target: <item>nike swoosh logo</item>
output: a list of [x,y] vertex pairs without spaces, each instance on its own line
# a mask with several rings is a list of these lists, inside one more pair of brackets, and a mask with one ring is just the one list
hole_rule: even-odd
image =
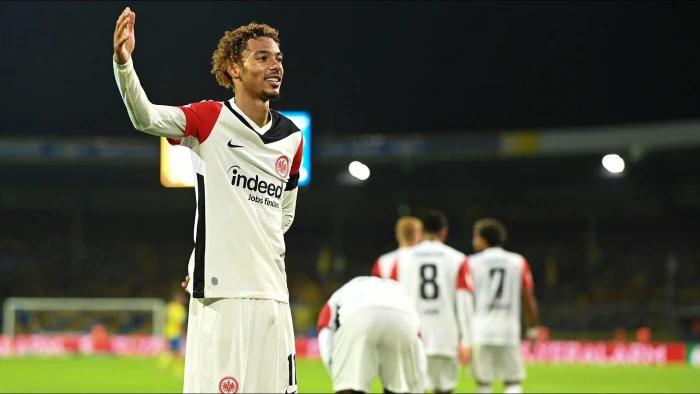
[[244,146],[240,145],[232,144],[232,143],[230,140],[227,145],[229,146],[227,147],[234,148],[241,148]]

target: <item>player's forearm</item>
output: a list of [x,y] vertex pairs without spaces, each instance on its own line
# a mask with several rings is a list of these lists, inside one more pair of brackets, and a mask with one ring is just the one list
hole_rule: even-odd
[[318,334],[318,340],[319,352],[322,360],[325,366],[330,373],[330,361],[332,349],[333,341],[333,332],[330,328],[326,327],[321,330]]
[[537,301],[533,292],[525,292],[524,303],[525,315],[528,327],[535,327],[540,325],[539,316],[538,306]]
[[472,342],[472,328],[471,324],[473,317],[473,298],[471,293],[467,291],[457,291],[456,308],[456,313],[460,340],[460,344],[466,346],[471,346]]
[[132,123],[137,130],[154,135],[173,138],[178,138],[183,137],[186,123],[186,119],[184,113],[179,108],[170,106],[159,105],[155,105],[151,103],[142,87],[134,69],[131,57],[124,65],[118,63],[113,59],[113,69],[116,82]]
[[283,192],[282,211],[283,211],[282,218],[282,230],[285,234],[291,226],[293,222],[295,215],[296,204],[298,187],[288,191]]

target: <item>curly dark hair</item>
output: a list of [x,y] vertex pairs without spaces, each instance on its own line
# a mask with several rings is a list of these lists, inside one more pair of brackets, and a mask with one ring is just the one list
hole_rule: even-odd
[[490,246],[502,246],[507,241],[507,231],[505,225],[497,219],[489,218],[484,218],[476,221],[474,225],[474,233],[485,239]]
[[241,55],[247,47],[248,40],[263,37],[268,37],[272,39],[279,45],[279,34],[278,30],[266,24],[261,24],[252,22],[247,25],[241,26],[231,31],[226,31],[218,43],[217,48],[212,55],[212,67],[211,72],[216,78],[219,85],[231,89],[234,85],[231,77],[227,71],[227,65],[231,62],[235,62],[240,64],[242,60]]

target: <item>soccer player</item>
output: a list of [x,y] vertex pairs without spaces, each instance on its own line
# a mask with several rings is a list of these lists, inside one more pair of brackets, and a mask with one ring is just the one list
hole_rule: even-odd
[[118,88],[134,127],[148,134],[167,137],[171,143],[190,147],[196,182],[197,205],[194,249],[188,265],[188,291],[192,296],[189,309],[184,385],[184,392],[296,392],[294,337],[286,283],[284,234],[290,226],[294,217],[303,141],[298,128],[288,119],[269,107],[269,102],[279,96],[284,73],[277,30],[267,25],[253,23],[225,32],[212,56],[212,72],[221,86],[233,89],[234,97],[226,101],[203,101],[178,107],[152,104],[146,95],[135,72],[132,54],[135,47],[135,13],[127,7],[117,20],[113,38],[113,69]]
[[398,251],[417,244],[423,239],[423,233],[422,222],[417,217],[411,216],[403,216],[397,220],[395,227],[395,235],[399,248],[384,254],[379,257],[374,264],[371,271],[372,275],[377,277],[388,278],[390,274],[391,268],[395,262]]
[[473,334],[472,366],[479,393],[490,393],[493,380],[502,379],[506,393],[520,393],[525,375],[520,349],[520,320],[521,300],[524,307],[527,321],[531,328],[527,331],[529,337],[535,336],[539,329],[538,307],[534,292],[534,285],[528,262],[523,256],[502,249],[507,237],[505,226],[498,220],[487,218],[475,221],[472,242],[476,254],[469,256],[468,271],[474,286],[475,307],[472,318]]
[[330,298],[321,311],[318,318],[318,338],[321,357],[332,378],[334,391],[339,393],[368,392],[373,378],[379,374],[385,392],[422,392],[425,369],[425,356],[422,343],[419,337],[420,325],[413,301],[397,281],[369,276],[361,276],[353,279],[337,290]]
[[438,211],[429,211],[423,218],[424,240],[416,245],[399,251],[389,276],[404,286],[416,304],[421,323],[423,340],[427,357],[428,389],[440,393],[452,392],[456,386],[459,370],[459,357],[464,364],[468,361],[467,355],[461,354],[470,342],[470,328],[467,320],[472,303],[471,294],[471,287],[468,281],[466,255],[445,244],[448,233],[448,221],[444,214]]
[[167,351],[163,353],[159,359],[160,368],[165,368],[172,364],[172,368],[174,372],[182,373],[181,340],[184,325],[186,321],[186,310],[184,306],[185,298],[184,293],[178,291],[173,294],[172,299],[167,303],[165,311],[165,335]]

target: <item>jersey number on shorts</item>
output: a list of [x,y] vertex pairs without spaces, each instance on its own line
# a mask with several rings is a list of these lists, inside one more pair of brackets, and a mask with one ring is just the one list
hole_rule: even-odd
[[428,300],[437,299],[439,296],[439,289],[438,285],[436,281],[437,277],[437,268],[436,264],[432,263],[428,263],[420,266],[420,278],[421,276],[420,293],[422,298]]
[[501,298],[503,294],[505,274],[505,268],[492,268],[489,270],[490,286],[491,300],[489,304],[489,310],[499,307],[501,307]]

